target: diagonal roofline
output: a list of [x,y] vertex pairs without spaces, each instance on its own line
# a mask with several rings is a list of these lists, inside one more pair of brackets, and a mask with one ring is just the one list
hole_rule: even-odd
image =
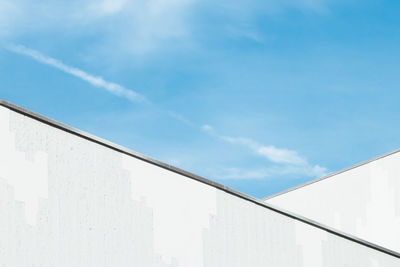
[[400,253],[386,248],[341,231],[335,229],[310,219],[270,204],[263,202],[263,200],[258,199],[218,183],[176,167],[162,162],[147,156],[109,141],[54,120],[4,100],[0,99],[0,105],[21,114],[41,122],[69,133],[106,147],[131,156],[141,160],[176,173],[208,185],[218,189],[262,207],[278,213],[282,215],[301,222],[312,226],[329,233],[351,241],[361,245],[381,252],[400,259]]
[[366,165],[370,163],[389,156],[400,152],[400,149],[396,149],[396,150],[389,152],[371,159],[362,162],[351,166],[346,168],[329,174],[312,180],[294,187],[290,188],[272,195],[262,198],[263,202],[273,198],[290,192],[318,182],[322,181],[326,179],[331,178],[339,174],[350,171],[356,168]]

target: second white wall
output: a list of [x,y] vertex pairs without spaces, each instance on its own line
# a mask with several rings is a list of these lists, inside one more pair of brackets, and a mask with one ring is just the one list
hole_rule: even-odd
[[266,200],[266,202],[293,212],[334,228],[395,251],[400,252],[400,153],[396,153],[360,166],[308,185],[299,188]]

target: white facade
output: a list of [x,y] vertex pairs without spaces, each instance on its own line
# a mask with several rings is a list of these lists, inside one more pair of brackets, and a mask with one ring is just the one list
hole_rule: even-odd
[[266,202],[301,215],[347,233],[389,249],[400,252],[400,152],[395,152],[342,172],[265,200]]
[[336,232],[296,216],[270,207],[249,197],[214,183],[166,166],[94,137],[56,123],[5,102],[0,103],[0,266],[15,267],[123,267],[127,266],[222,267],[240,267],[349,266],[353,267],[400,266],[400,255]]

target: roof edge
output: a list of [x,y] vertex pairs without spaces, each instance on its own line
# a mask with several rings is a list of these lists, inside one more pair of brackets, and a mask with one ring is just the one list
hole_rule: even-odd
[[321,181],[332,177],[342,173],[347,172],[353,169],[366,165],[370,163],[389,156],[400,152],[400,149],[396,149],[396,150],[386,153],[371,159],[362,162],[351,166],[346,168],[329,174],[324,176],[307,182],[291,188],[285,190],[269,196],[262,198],[262,201],[266,201],[273,198],[296,190],[301,188]]
[[[86,132],[77,129],[44,116],[4,100],[0,99],[0,105],[21,114],[51,126],[96,143],[117,151],[134,157],[149,163],[203,183],[211,186],[235,196],[260,206],[278,213],[282,215],[293,219],[312,226],[324,231],[367,247],[400,259],[400,252],[397,252],[367,241],[341,231],[335,229],[310,219],[270,204],[266,203],[262,200],[253,197],[218,183],[176,167],[162,162],[137,152],[101,138]],[[329,177],[329,175],[319,179],[325,179]]]

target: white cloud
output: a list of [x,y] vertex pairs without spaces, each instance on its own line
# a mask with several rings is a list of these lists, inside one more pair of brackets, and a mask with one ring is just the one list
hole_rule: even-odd
[[[104,47],[111,53],[119,51],[123,54],[132,53],[136,55],[143,54],[159,49],[165,49],[166,41],[170,41],[169,46],[181,44],[190,32],[187,16],[197,0],[91,0],[62,0],[58,1],[44,0],[39,1],[29,0],[0,0],[0,38],[7,37],[9,41],[22,36],[38,33],[44,34],[65,33],[68,37],[81,36],[97,36],[102,41],[90,45],[96,48],[90,50],[96,52]],[[57,41],[52,39],[53,43]],[[177,40],[181,42],[172,42]]]
[[273,146],[262,146],[260,145],[257,150],[257,153],[264,156],[270,160],[277,163],[286,163],[298,165],[303,165],[307,162],[304,158],[300,157],[296,151],[281,148],[279,149]]
[[[221,11],[222,25],[228,25],[227,33],[242,38],[248,38],[257,42],[263,42],[264,38],[254,26],[257,17],[279,13],[283,10],[294,8],[302,10],[307,9],[317,13],[325,9],[328,0],[252,0],[224,1],[223,2],[191,0],[62,0],[58,1],[44,0],[39,1],[29,0],[0,0],[0,37],[9,36],[19,37],[38,33],[47,33],[62,32],[69,36],[84,36],[96,34],[101,42],[96,43],[96,49],[107,49],[111,54],[119,51],[132,53],[136,55],[149,53],[161,49],[190,45],[194,42],[192,33],[209,23],[206,18],[197,18],[198,12],[203,12],[205,8],[213,11],[209,13]],[[246,26],[242,27],[245,21]],[[206,12],[202,14],[210,14]]]
[[[117,52],[127,57],[127,52],[137,55],[142,55],[159,50],[184,45],[191,42],[192,34],[203,25],[209,23],[206,18],[194,18],[195,8],[215,10],[221,10],[221,14],[229,16],[228,20],[221,19],[223,26],[227,33],[235,37],[251,39],[256,42],[265,42],[265,37],[254,27],[254,20],[261,15],[278,13],[287,8],[307,9],[318,12],[322,10],[328,0],[274,0],[224,1],[220,2],[192,0],[64,0],[57,1],[45,0],[40,1],[26,0],[0,0],[0,37],[13,35],[19,37],[29,34],[33,36],[38,32],[42,33],[51,32],[63,33],[67,36],[91,36],[99,37],[96,41],[96,49],[89,49],[97,52],[105,47],[105,53],[114,56]],[[313,166],[296,151],[258,143],[250,139],[224,136],[218,136],[229,143],[242,145],[248,148],[256,154],[287,169],[296,170],[310,170],[315,173],[322,173],[324,168],[317,165]],[[116,95],[135,101],[145,101],[143,96],[118,84],[106,81],[101,77],[92,75],[75,67],[69,66],[58,60],[44,55],[34,50],[20,46],[10,46],[8,50],[29,56],[40,62],[52,66]],[[190,121],[178,113],[166,111],[168,115],[189,125],[193,125]],[[210,125],[205,125],[201,129],[209,134],[216,135],[215,131]],[[261,176],[254,173],[248,176]],[[57,40],[52,39],[50,40],[56,44]],[[193,23],[200,23],[200,26]]]
[[228,168],[222,169],[220,173],[216,174],[216,177],[220,179],[258,179],[283,175],[303,175],[315,177],[324,176],[327,172],[327,168],[317,165],[313,165],[309,163],[307,159],[303,157],[296,151],[284,148],[280,148],[270,145],[263,145],[249,138],[224,136],[217,134],[212,126],[206,124],[202,126],[202,130],[207,133],[217,137],[222,140],[229,143],[243,146],[247,148],[257,155],[258,155],[266,159],[270,162],[275,164],[277,164],[271,167],[259,169],[250,169]]
[[224,140],[233,144],[238,144],[243,145],[247,147],[257,154],[264,157],[270,161],[276,163],[284,163],[298,165],[303,165],[307,163],[305,159],[299,156],[297,152],[292,150],[281,148],[277,148],[271,145],[267,146],[262,145],[250,139],[246,138],[238,137],[220,136],[220,138]]
[[202,126],[201,129],[203,131],[208,133],[212,133],[214,132],[214,128],[211,126],[206,124]]
[[122,86],[118,84],[106,81],[102,77],[89,74],[84,71],[74,67],[69,66],[54,58],[46,56],[35,50],[30,49],[25,47],[21,45],[8,45],[6,48],[10,51],[30,57],[35,60],[42,63],[56,68],[66,73],[70,74],[83,80],[87,82],[96,87],[102,88],[113,94],[127,99],[134,102],[142,102],[146,101],[145,97],[134,91],[127,89]]
[[98,15],[99,16],[107,16],[114,15],[122,11],[124,7],[128,4],[128,0],[104,0],[102,1],[95,1],[89,2],[88,7],[88,11],[93,14],[93,13]]

